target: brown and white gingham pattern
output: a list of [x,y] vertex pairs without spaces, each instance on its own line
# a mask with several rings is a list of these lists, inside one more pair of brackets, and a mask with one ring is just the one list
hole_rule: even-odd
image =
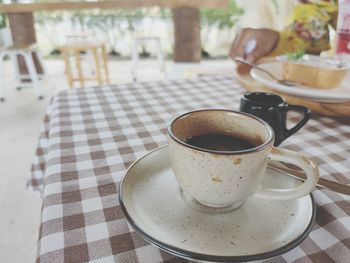
[[[165,262],[188,262],[161,251],[138,236],[128,224],[120,208],[117,197],[118,184],[125,169],[135,160],[149,151],[167,143],[167,126],[172,118],[187,111],[203,108],[214,108],[239,109],[239,98],[244,91],[233,78],[223,77],[204,77],[194,81],[186,80],[120,85],[81,89],[62,92],[53,98],[47,112],[32,169],[32,177],[29,183],[34,189],[41,191],[43,199],[42,216],[38,245],[38,262],[138,262],[142,263]],[[350,262],[350,208],[349,197],[326,190],[318,190],[313,193],[317,204],[317,223],[308,238],[299,246],[287,253],[266,262]],[[314,158],[320,166],[321,176],[345,183],[350,183],[350,119],[333,119],[314,116],[304,128],[283,143],[282,147],[305,152]]]

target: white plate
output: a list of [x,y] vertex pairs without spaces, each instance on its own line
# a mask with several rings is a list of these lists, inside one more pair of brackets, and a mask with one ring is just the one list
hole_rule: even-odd
[[[350,73],[347,74],[342,83],[339,87],[332,89],[325,90],[312,88],[305,86],[287,86],[276,82],[266,74],[256,69],[251,69],[251,75],[254,79],[263,84],[275,90],[288,94],[306,98],[316,101],[332,103],[337,103],[341,102],[350,101]],[[278,62],[272,62],[268,63],[263,63],[259,65],[261,67],[267,70],[273,74],[278,78],[282,79],[282,63]]]
[[[224,213],[210,213],[202,211],[200,205],[185,200],[172,172],[168,155],[168,147],[162,147],[149,153],[132,164],[125,174],[120,185],[119,194],[120,203],[128,221],[136,231],[146,240],[164,250],[178,256],[191,259],[218,262],[236,262],[265,259],[284,253],[298,245],[310,232],[315,220],[315,205],[311,194],[293,201],[272,201],[251,197],[243,206],[236,210]],[[268,170],[264,184],[273,187],[290,187],[300,183],[293,178]]]

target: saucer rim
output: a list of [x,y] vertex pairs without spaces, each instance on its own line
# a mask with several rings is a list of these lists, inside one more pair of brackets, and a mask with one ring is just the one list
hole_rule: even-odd
[[154,152],[161,150],[168,147],[168,145],[164,145],[153,150],[147,153],[133,162],[127,169],[123,175],[120,181],[118,189],[118,197],[120,206],[128,222],[132,227],[135,231],[138,234],[145,240],[159,248],[171,254],[185,259],[205,261],[212,262],[239,262],[261,260],[275,257],[285,253],[291,250],[297,246],[303,241],[304,241],[311,231],[315,223],[316,217],[316,206],[314,198],[312,193],[308,194],[310,197],[312,208],[312,212],[309,224],[305,229],[303,233],[295,239],[283,246],[273,250],[266,252],[255,254],[250,255],[234,256],[224,256],[212,255],[194,252],[176,247],[163,242],[158,240],[150,235],[144,232],[134,221],[128,212],[124,203],[122,195],[122,192],[124,180],[128,173],[134,165]]
[[[345,98],[338,95],[334,95],[330,92],[327,92],[327,90],[317,89],[305,85],[301,85],[301,87],[297,86],[297,89],[281,84],[275,83],[268,78],[263,78],[258,70],[252,69],[250,72],[251,77],[255,80],[263,84],[276,91],[279,91],[290,95],[297,96],[303,98],[307,98],[313,101],[319,102],[332,103],[341,103],[345,102],[350,101],[350,94],[345,97]],[[281,62],[277,61],[271,61],[260,64],[262,65],[281,64]],[[310,93],[317,91],[316,95]],[[306,90],[300,87],[308,88]],[[339,87],[333,88],[335,89],[340,88]],[[333,89],[328,89],[331,90]]]

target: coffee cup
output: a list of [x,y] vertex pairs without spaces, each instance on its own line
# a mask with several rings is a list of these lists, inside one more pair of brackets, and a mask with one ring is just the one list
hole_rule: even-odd
[[[242,97],[240,101],[240,111],[254,115],[262,119],[268,123],[273,129],[275,133],[275,141],[274,145],[277,146],[287,138],[295,133],[306,124],[310,117],[311,113],[309,109],[303,106],[299,105],[293,105],[289,104],[285,101],[279,96],[275,94],[260,92],[246,92]],[[287,113],[290,111],[294,111],[299,112],[303,114],[303,118],[292,128],[288,129],[286,124],[287,120]]]
[[[168,128],[169,140],[169,150],[172,169],[179,185],[183,192],[199,203],[208,207],[217,208],[223,208],[230,207],[234,209],[242,205],[248,197],[254,194],[260,197],[275,200],[287,200],[299,198],[311,192],[314,188],[318,179],[318,169],[316,164],[303,154],[288,150],[274,147],[274,132],[270,125],[259,118],[242,112],[218,109],[206,109],[186,113],[174,119]],[[269,161],[279,161],[299,166],[305,173],[307,178],[304,183],[294,188],[288,189],[264,189],[261,184]]]

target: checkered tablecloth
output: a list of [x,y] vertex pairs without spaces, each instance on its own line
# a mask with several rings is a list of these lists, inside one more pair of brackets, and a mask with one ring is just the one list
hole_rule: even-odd
[[[48,108],[32,168],[32,176],[29,183],[33,188],[41,192],[43,200],[41,224],[38,245],[38,262],[138,262],[142,263],[165,262],[188,262],[161,251],[138,236],[128,224],[120,208],[117,197],[118,184],[126,168],[135,160],[155,148],[167,143],[167,126],[173,117],[190,110],[204,108],[215,108],[238,109],[240,96],[244,92],[233,78],[223,77],[204,77],[195,81],[185,80],[121,85],[71,90],[62,92],[55,96]],[[350,263],[350,197],[325,190],[318,190],[313,193],[317,204],[317,222],[309,237],[293,250],[267,262],[340,262]],[[304,152],[314,158],[320,166],[320,175],[344,183],[350,183],[350,119],[333,119],[314,116],[303,129],[283,143],[281,147]]]

